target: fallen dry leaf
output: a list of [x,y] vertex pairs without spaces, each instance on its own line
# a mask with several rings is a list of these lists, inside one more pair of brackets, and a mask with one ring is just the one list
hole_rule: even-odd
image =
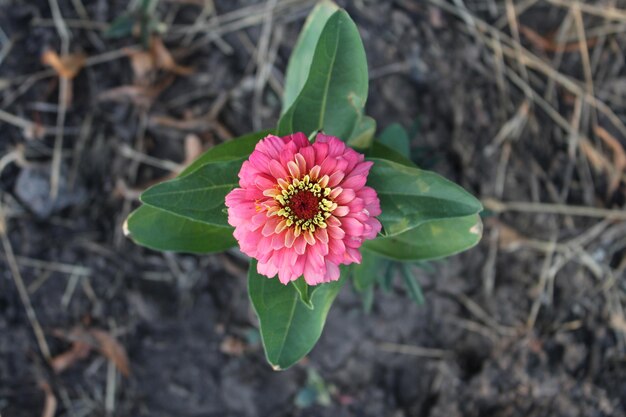
[[241,356],[245,353],[246,347],[245,343],[241,339],[228,335],[224,339],[220,345],[220,351],[225,354],[231,356]]
[[95,338],[98,343],[98,349],[102,355],[113,362],[118,369],[124,376],[128,377],[130,373],[129,361],[124,347],[109,333],[103,330],[93,328],[89,330],[89,334]]
[[151,44],[151,51],[157,67],[169,71],[178,75],[184,76],[192,74],[194,68],[178,65],[175,61],[159,37],[153,37]]
[[154,79],[156,70],[154,60],[152,54],[146,51],[126,50],[126,52],[130,60],[131,66],[133,70],[135,84],[140,85],[148,85],[152,83]]
[[51,362],[51,366],[57,374],[61,373],[72,366],[77,362],[86,358],[91,351],[91,346],[88,344],[81,341],[74,341],[70,349],[52,358]]
[[[534,46],[547,52],[556,52],[560,51],[569,52],[576,52],[580,50],[580,45],[578,41],[565,44],[560,44],[554,41],[552,37],[546,38],[527,26],[519,25],[519,30]],[[592,38],[585,41],[587,46],[588,47],[592,47],[597,43],[598,39],[596,38]]]
[[43,53],[41,60],[43,64],[47,65],[53,68],[59,77],[63,77],[69,79],[73,79],[80,71],[85,66],[86,58],[84,54],[71,54],[61,57],[54,51],[48,50]]
[[40,388],[44,391],[45,397],[44,407],[41,416],[44,417],[54,417],[56,412],[57,406],[57,400],[49,384],[44,381],[40,381],[39,384]]
[[[125,376],[128,377],[130,373],[130,367],[128,357],[124,348],[110,333],[104,330],[96,328],[84,328],[81,326],[76,326],[69,331],[70,332],[58,329],[52,332],[56,337],[73,342],[73,344],[81,344],[85,345],[90,349],[95,349],[103,356],[115,364],[116,368]],[[83,347],[73,347],[72,348],[77,350],[71,353],[66,352],[67,357],[59,359],[57,366],[61,367],[65,365],[70,366],[78,360],[78,355],[84,353],[82,349],[87,349]]]
[[494,217],[485,220],[488,226],[492,228],[497,228],[499,233],[498,246],[503,249],[511,249],[515,247],[519,244],[527,241],[527,238],[522,235],[516,230],[499,220]]
[[142,51],[127,49],[125,51],[129,58],[133,69],[135,84],[140,85],[148,85],[152,83],[156,77],[157,70],[164,70],[180,76],[187,76],[194,72],[193,68],[179,65],[175,61],[172,56],[159,37],[153,36],[150,42],[150,47],[148,51]]
[[527,239],[514,229],[511,227],[502,223],[498,225],[499,231],[499,243],[500,247],[505,248],[510,248],[515,246],[523,242],[527,241]]

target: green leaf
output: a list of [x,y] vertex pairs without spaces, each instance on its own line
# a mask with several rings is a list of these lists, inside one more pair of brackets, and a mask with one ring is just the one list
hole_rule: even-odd
[[396,151],[383,144],[379,141],[374,141],[371,147],[365,155],[369,158],[375,158],[388,160],[403,165],[411,167],[417,167],[412,161]]
[[[126,223],[126,229],[130,237],[138,244],[156,250],[198,253],[219,252],[237,245],[232,233],[233,229],[224,223],[225,215],[221,212],[224,208],[222,199],[220,203],[219,214],[221,226],[201,222],[148,205],[142,205],[129,216]],[[179,176],[178,180],[191,174],[206,165],[211,163],[235,161],[248,156],[252,151],[259,140],[272,132],[267,130],[245,135],[231,141],[216,146],[209,149],[185,169]]]
[[395,276],[395,270],[394,266],[398,264],[394,262],[388,262],[386,266],[384,274],[380,278],[379,283],[383,290],[388,294],[392,289]]
[[104,33],[104,38],[115,39],[122,38],[128,36],[132,33],[133,27],[136,21],[135,15],[131,14],[122,14],[113,21]]
[[318,395],[317,390],[313,387],[307,385],[303,388],[299,390],[295,397],[294,402],[295,406],[299,408],[307,408],[312,406],[316,403]]
[[323,29],[330,16],[338,10],[338,6],[330,1],[321,1],[315,7],[309,15],[301,31],[288,63],[285,77],[285,81],[282,114],[286,112],[296,99],[303,87],[308,77],[315,49]]
[[424,304],[424,297],[419,284],[413,275],[408,264],[403,264],[401,269],[405,285],[407,288],[408,293],[411,299],[419,306]]
[[307,135],[321,129],[327,134],[346,139],[354,130],[360,119],[367,96],[368,86],[367,64],[363,45],[357,27],[345,11],[339,10],[330,17],[323,29],[316,47],[308,77],[296,100],[280,119],[278,126],[278,132],[280,136],[297,132],[303,132]]
[[304,279],[304,277],[301,277],[295,281],[292,281],[292,285],[296,288],[300,296],[300,300],[304,303],[307,308],[311,309],[315,308],[314,307],[311,300],[311,296],[314,289],[309,286]]
[[361,293],[361,295],[363,311],[368,315],[371,311],[373,306],[374,300],[374,285],[372,285],[368,287]]
[[220,252],[236,245],[236,241],[233,236],[231,227],[216,227],[193,221],[149,206],[144,205],[133,211],[126,222],[126,231],[130,238],[136,243],[154,250],[199,253]]
[[380,143],[395,151],[410,161],[410,140],[407,132],[399,123],[393,123],[386,128],[380,135],[378,139]]
[[381,256],[395,260],[406,261],[437,259],[456,254],[472,247],[480,241],[482,234],[482,223],[479,215],[472,215],[464,217],[435,220],[424,224],[401,234],[390,237],[381,237],[364,243],[363,247]]
[[382,214],[378,217],[384,227],[385,236],[392,236],[402,233],[431,220],[460,217],[478,213],[482,208],[480,202],[461,187],[435,173],[406,166],[386,160],[376,159],[370,159],[374,162],[368,178],[368,185],[376,190],[381,204]]
[[363,116],[360,120],[355,129],[350,137],[347,141],[348,145],[354,148],[359,150],[363,150],[367,149],[371,147],[376,129],[376,121],[372,118],[368,116]]
[[265,130],[263,131],[255,132],[244,135],[225,143],[220,144],[209,149],[199,157],[182,172],[179,176],[185,176],[196,170],[200,167],[209,163],[230,161],[248,157],[251,154],[259,140],[272,133],[272,130]]
[[268,362],[277,370],[287,369],[309,353],[321,335],[327,315],[332,303],[346,281],[342,280],[316,286],[311,296],[314,309],[307,308],[300,300],[300,296],[294,285],[284,285],[276,278],[270,279],[257,273],[256,268],[256,261],[251,261],[248,277],[248,288],[251,301],[259,320],[263,344]]
[[355,289],[361,292],[365,290],[374,284],[379,276],[380,270],[384,260],[373,252],[363,249],[361,250],[362,260],[360,264],[354,264],[352,267],[352,272],[353,282]]
[[155,185],[144,192],[140,197],[143,203],[191,220],[218,226],[228,226],[227,216],[224,201],[227,194],[238,185],[238,174],[244,159],[230,161],[210,163],[204,165],[187,175]]

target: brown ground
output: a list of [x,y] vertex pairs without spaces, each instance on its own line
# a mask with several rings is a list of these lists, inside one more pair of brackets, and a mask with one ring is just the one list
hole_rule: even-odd
[[[5,416],[409,416],[626,416],[626,225],[624,221],[626,118],[626,2],[617,0],[576,3],[563,0],[520,1],[454,0],[343,1],[362,31],[372,75],[368,112],[384,127],[393,122],[418,126],[412,141],[415,161],[451,178],[485,200],[527,202],[523,206],[489,204],[482,244],[465,254],[433,264],[433,271],[417,270],[427,304],[417,308],[398,288],[393,294],[378,293],[371,314],[364,314],[358,294],[345,287],[330,315],[323,337],[307,360],[288,371],[276,374],[265,363],[247,298],[243,262],[232,254],[201,257],[158,253],[135,246],[123,237],[121,224],[136,202],[137,191],[164,176],[185,158],[185,145],[209,145],[276,122],[284,68],[296,35],[311,3],[303,0],[279,1],[263,43],[263,6],[252,0],[216,0],[213,14],[208,4],[201,34],[191,30],[203,0],[162,0],[153,16],[169,23],[162,39],[180,67],[173,66],[161,49],[161,67],[157,72],[135,38],[106,39],[102,29],[127,9],[124,1],[86,0],[0,0],[0,185],[5,222],[0,277],[0,415]],[[86,66],[68,83],[42,64],[43,53],[64,48],[49,6],[57,4],[71,36],[65,43],[70,54],[87,56]],[[314,370],[324,379],[331,404],[299,408],[308,377]],[[256,53],[273,65],[267,82],[257,79]],[[30,321],[17,289],[22,280],[37,321]],[[51,172],[58,192],[56,203],[49,200]],[[47,348],[56,367],[68,366],[55,374],[45,358]],[[58,90],[71,91],[64,107]],[[581,217],[574,206],[593,207]],[[38,322],[43,330],[43,340],[34,337]],[[71,65],[63,64],[64,75],[71,77]]]

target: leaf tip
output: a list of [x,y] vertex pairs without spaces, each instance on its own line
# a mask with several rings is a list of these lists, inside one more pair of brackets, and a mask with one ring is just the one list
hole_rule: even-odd
[[129,238],[131,237],[131,233],[129,229],[128,222],[128,218],[126,218],[123,223],[122,227],[123,233],[125,237]]
[[272,369],[275,371],[281,371],[284,369],[282,368],[278,365],[272,365]]
[[479,217],[478,220],[478,222],[469,229],[469,231],[470,233],[480,237],[483,233],[483,224]]

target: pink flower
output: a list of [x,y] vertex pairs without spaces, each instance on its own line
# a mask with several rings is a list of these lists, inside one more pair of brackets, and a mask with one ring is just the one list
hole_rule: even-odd
[[340,275],[339,264],[361,263],[359,249],[365,239],[373,239],[381,229],[381,223],[374,217],[382,213],[376,191],[365,185],[372,162],[365,162],[363,156],[347,146],[336,137],[318,134],[315,143],[311,145],[304,133],[296,133],[282,138],[270,135],[259,142],[239,173],[239,186],[226,196],[230,224],[235,227],[234,235],[244,253],[258,260],[258,272],[271,278],[278,274],[280,282],[287,284],[303,275],[309,285],[338,280]]

